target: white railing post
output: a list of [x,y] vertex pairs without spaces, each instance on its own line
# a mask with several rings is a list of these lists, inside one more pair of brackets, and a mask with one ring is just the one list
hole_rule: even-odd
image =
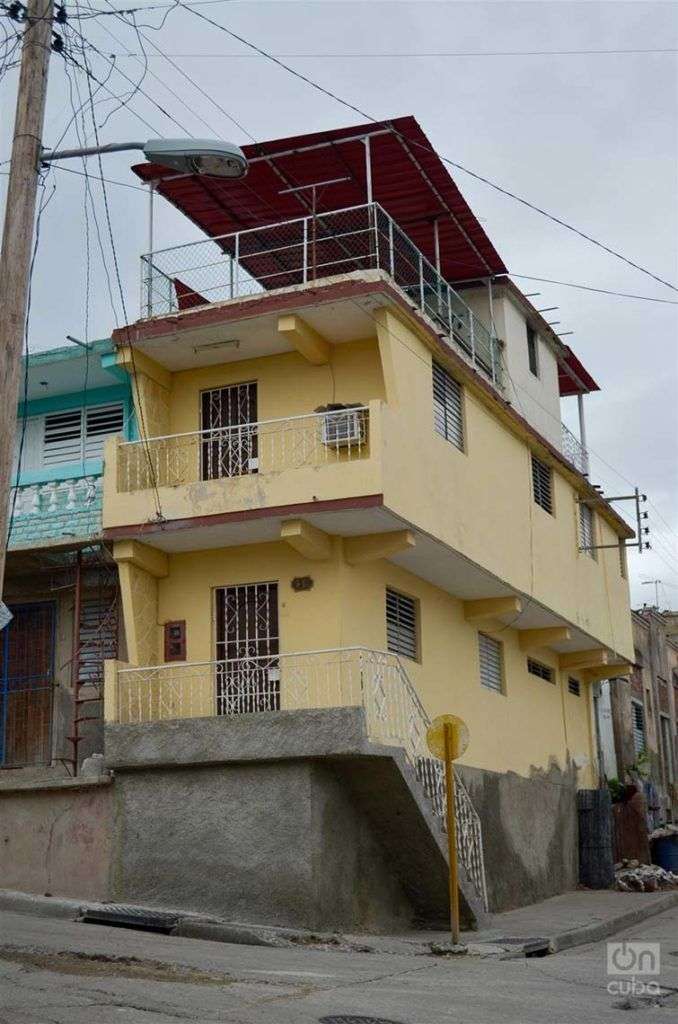
[[395,280],[395,267],[394,246],[393,223],[393,219],[388,215],[389,227],[389,245],[390,267],[390,275]]
[[303,283],[306,284],[308,280],[308,219],[306,216],[303,220],[303,231],[302,254],[303,279]]
[[238,232],[235,236],[235,248],[234,252],[235,264],[235,294],[239,296],[239,287],[240,269],[239,265],[240,251],[240,233]]
[[420,307],[423,313],[424,309],[424,286],[423,263],[423,255],[419,252],[419,280],[420,302]]
[[469,309],[468,315],[469,323],[469,329],[471,348],[471,355],[474,366],[476,362],[475,339],[474,319],[472,314]]

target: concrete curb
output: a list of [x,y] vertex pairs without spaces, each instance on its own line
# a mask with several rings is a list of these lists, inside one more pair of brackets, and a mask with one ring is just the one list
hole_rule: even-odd
[[[203,915],[177,911],[168,911],[164,908],[139,908],[154,911],[164,910],[180,919],[170,934],[174,936],[227,943],[271,947],[312,947],[334,948],[338,950],[383,953],[391,952],[415,956],[432,956],[429,942],[422,937],[422,942],[396,941],[384,935],[365,936],[365,944],[356,942],[357,936],[345,937],[332,933],[316,933],[210,919]],[[540,939],[539,946],[548,945],[548,952],[554,953],[578,946],[597,942],[664,912],[678,905],[678,891],[667,891],[661,898],[599,922],[589,924]],[[75,921],[80,920],[87,909],[116,906],[95,901],[82,901],[0,889],[0,911]],[[501,940],[473,941],[473,933],[469,933],[469,949],[474,955],[513,959],[528,956],[536,941],[530,936],[508,948]]]
[[678,891],[667,891],[661,900],[656,900],[646,906],[636,908],[599,923],[591,924],[564,932],[552,937],[550,941],[551,952],[558,952],[565,949],[598,941],[631,927],[678,905]]

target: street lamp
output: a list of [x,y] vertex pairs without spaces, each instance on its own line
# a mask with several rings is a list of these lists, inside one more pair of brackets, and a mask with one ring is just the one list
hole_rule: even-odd
[[40,164],[47,165],[57,160],[131,150],[141,150],[149,161],[170,168],[179,172],[227,178],[242,178],[247,174],[248,166],[245,156],[241,149],[232,143],[214,139],[152,139],[145,142],[136,141],[110,144],[96,147],[53,151],[41,150]]

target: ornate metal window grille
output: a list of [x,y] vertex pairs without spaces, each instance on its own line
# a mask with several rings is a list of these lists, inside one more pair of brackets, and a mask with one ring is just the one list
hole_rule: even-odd
[[219,588],[216,592],[216,646],[217,660],[216,697],[218,714],[240,714],[280,709],[280,678],[278,610],[278,585],[275,581]]
[[256,381],[203,391],[201,398],[202,437],[201,446],[201,461],[202,479],[209,480],[243,475],[258,472],[257,389]]

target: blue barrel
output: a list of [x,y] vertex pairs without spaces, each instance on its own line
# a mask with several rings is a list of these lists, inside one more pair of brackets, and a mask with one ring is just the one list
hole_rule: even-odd
[[653,859],[656,864],[668,871],[672,871],[678,874],[678,835],[674,835],[656,839],[653,843]]

